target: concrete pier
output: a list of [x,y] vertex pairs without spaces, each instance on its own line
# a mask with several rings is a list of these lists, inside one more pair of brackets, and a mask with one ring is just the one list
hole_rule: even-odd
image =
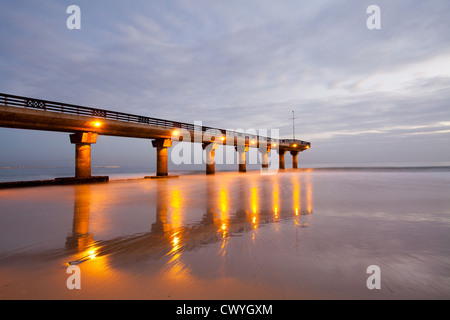
[[172,140],[170,139],[156,139],[152,141],[152,145],[157,149],[157,153],[156,176],[159,177],[164,177],[168,176],[168,151],[167,149],[172,146]]
[[298,162],[297,157],[298,159],[298,153],[300,152],[296,151],[290,151],[290,152],[292,156],[292,167],[293,169],[297,169],[298,167]]
[[[277,147],[279,156],[279,169],[285,169],[285,152],[290,151],[293,158],[293,168],[298,168],[297,157],[298,153],[311,147],[310,142],[294,139],[277,139],[264,137],[257,134],[245,134],[239,130],[228,130],[210,127],[197,123],[193,124],[127,113],[70,104],[46,100],[0,93],[0,127],[71,133],[70,140],[75,146],[75,177],[62,178],[48,183],[62,183],[73,184],[108,181],[108,177],[91,177],[91,144],[96,142],[97,135],[151,139],[153,145],[157,150],[156,175],[150,178],[164,178],[177,177],[168,175],[168,150],[172,145],[172,139],[177,136],[179,141],[194,143],[202,143],[206,152],[206,174],[215,174],[215,143],[235,147],[238,154],[239,172],[246,172],[246,153],[250,147],[260,148],[262,168],[268,168],[268,155],[271,149],[263,150],[270,146]],[[29,184],[36,185],[47,182],[38,181]],[[16,186],[23,186],[22,182],[18,182]]]
[[268,169],[269,165],[268,161],[268,157],[271,150],[271,147],[269,146],[265,146],[267,147],[261,147],[260,149],[261,157],[261,161],[262,169]]
[[72,144],[75,144],[75,178],[87,178],[91,177],[91,144],[95,144],[97,139],[97,134],[90,132],[78,132],[70,135],[70,140]]
[[215,151],[218,147],[218,143],[203,143],[202,147],[205,151],[206,155],[206,174],[210,175],[215,174]]
[[235,146],[235,148],[238,153],[238,164],[239,166],[238,171],[244,173],[246,172],[246,152],[248,151],[249,147],[250,146],[244,145],[239,145]]

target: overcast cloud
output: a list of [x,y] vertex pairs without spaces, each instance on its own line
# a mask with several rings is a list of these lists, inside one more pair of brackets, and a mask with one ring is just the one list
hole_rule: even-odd
[[[450,165],[450,42],[450,1],[285,1],[199,1],[0,1],[0,92],[98,107],[192,123],[198,119],[206,125],[224,128],[253,128],[280,129],[281,137],[292,137],[291,110],[296,111],[296,138],[312,142],[312,148],[301,155],[301,166],[368,164]],[[73,158],[73,149],[66,134],[41,133],[0,128],[0,165],[28,164],[32,161],[57,165]],[[151,145],[148,141],[102,137],[93,149],[93,162],[99,164],[140,164],[154,162]],[[66,7],[75,3],[81,7],[81,30],[66,29]],[[366,28],[367,6],[377,4],[381,9],[381,30],[370,30]],[[117,147],[125,151],[126,156],[113,154]],[[148,145],[148,154],[141,152],[143,145]]]

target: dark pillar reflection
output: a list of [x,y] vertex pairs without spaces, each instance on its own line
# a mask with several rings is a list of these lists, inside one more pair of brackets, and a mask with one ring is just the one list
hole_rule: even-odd
[[202,224],[207,225],[209,225],[214,224],[215,214],[216,216],[215,204],[216,192],[217,194],[216,187],[216,177],[212,176],[206,178],[206,199],[204,199],[206,204],[206,210],[205,215],[204,215],[202,220]]
[[151,231],[154,234],[164,234],[165,226],[167,224],[168,206],[169,201],[168,196],[167,186],[168,182],[167,180],[157,180],[156,183],[156,221],[152,224]]
[[80,185],[75,187],[74,211],[72,232],[66,239],[66,249],[81,251],[85,249],[93,243],[93,235],[89,233],[89,221],[91,201],[91,190],[89,185]]

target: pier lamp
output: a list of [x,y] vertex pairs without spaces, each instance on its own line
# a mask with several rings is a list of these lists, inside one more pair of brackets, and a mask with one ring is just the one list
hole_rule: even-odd
[[255,144],[255,140],[253,140],[252,139],[251,144]]
[[309,149],[311,147],[308,145],[306,145],[305,149]]
[[225,141],[226,137],[225,139],[225,136],[221,136],[221,140],[224,141]]
[[175,128],[172,132],[173,137],[174,136],[178,136],[179,135],[179,131],[176,129]]
[[297,147],[297,143],[296,145],[294,142],[293,147]]
[[98,128],[103,124],[99,121],[93,121],[92,124],[94,127]]
[[278,144],[274,143],[273,142],[272,147],[276,147],[277,145]]

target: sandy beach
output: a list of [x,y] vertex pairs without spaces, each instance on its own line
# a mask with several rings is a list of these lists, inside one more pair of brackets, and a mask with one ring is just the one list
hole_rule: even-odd
[[[220,172],[214,176],[182,175],[177,179],[158,180],[146,179],[117,180],[99,184],[71,186],[49,186],[0,190],[0,299],[326,299],[448,299],[450,295],[450,276],[448,266],[450,262],[450,170],[329,170],[305,169],[264,176],[257,171],[244,174]],[[378,265],[381,271],[381,288],[369,290],[366,284],[368,277],[367,266]],[[77,265],[81,272],[81,289],[69,289],[67,268],[70,264]]]

